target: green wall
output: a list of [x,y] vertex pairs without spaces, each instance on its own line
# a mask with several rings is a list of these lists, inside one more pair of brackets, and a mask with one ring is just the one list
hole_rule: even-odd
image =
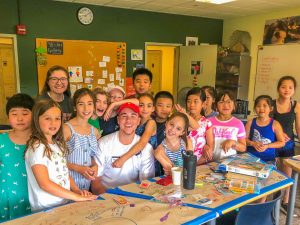
[[[35,38],[51,38],[106,41],[121,41],[127,43],[127,76],[131,76],[133,66],[139,61],[130,62],[130,49],[144,49],[146,42],[179,43],[185,43],[185,36],[199,36],[199,42],[218,44],[222,44],[223,20],[194,17],[130,10],[89,5],[94,13],[94,20],[92,24],[87,26],[82,25],[77,21],[76,14],[79,7],[84,6],[81,4],[75,4],[59,2],[47,0],[20,0],[21,18],[21,23],[27,25],[28,34],[24,36],[17,36],[21,91],[33,95],[37,95],[37,73],[34,49],[35,49]],[[18,24],[17,9],[17,0],[0,0],[0,33],[15,34],[15,25]]]

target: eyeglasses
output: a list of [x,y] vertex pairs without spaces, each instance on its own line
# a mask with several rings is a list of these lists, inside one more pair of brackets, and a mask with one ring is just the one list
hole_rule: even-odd
[[49,80],[54,83],[58,83],[60,81],[63,83],[68,81],[68,78],[64,77],[59,78],[55,77],[50,77]]

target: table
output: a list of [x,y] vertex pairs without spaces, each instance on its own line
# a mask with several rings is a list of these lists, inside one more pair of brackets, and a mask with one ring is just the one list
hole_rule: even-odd
[[120,225],[135,225],[140,224],[147,225],[158,224],[162,222],[169,225],[177,224],[194,225],[202,223],[216,218],[216,214],[212,211],[203,209],[195,210],[194,208],[183,206],[179,206],[170,208],[169,205],[138,198],[128,197],[125,198],[131,203],[123,206],[118,205],[113,199],[120,196],[109,194],[102,194],[99,200],[84,202],[77,202],[57,207],[44,211],[38,213],[34,213],[30,215],[3,223],[3,225],[54,225],[58,224],[77,225]]
[[[204,183],[202,187],[197,187],[193,190],[186,190],[181,187],[183,186],[176,186],[172,184],[166,186],[162,186],[155,183],[156,180],[161,179],[159,178],[148,179],[152,183],[148,189],[144,189],[140,188],[138,183],[134,183],[108,190],[109,193],[120,194],[120,195],[144,198],[145,199],[151,199],[156,195],[162,195],[165,193],[172,193],[172,192],[181,194],[185,196],[181,201],[187,206],[202,209],[210,210],[220,216],[240,207],[246,204],[254,201],[277,191],[285,188],[293,184],[293,180],[289,178],[280,172],[273,170],[270,175],[263,185],[259,194],[235,193],[229,193],[229,192],[225,195],[220,193],[213,184],[209,183]],[[200,206],[196,204],[194,198],[191,196],[194,194],[200,194],[208,198],[214,200],[212,204],[205,206]],[[196,173],[196,177],[212,172],[209,165],[204,165],[197,167]],[[280,204],[277,203],[276,208],[276,219],[278,225],[279,223],[279,210]],[[208,222],[208,224],[215,224],[215,219]]]
[[292,187],[291,188],[289,196],[289,201],[287,214],[286,221],[286,225],[291,225],[293,221],[293,217],[295,204],[297,187],[298,177],[298,173],[300,173],[300,157],[293,157],[295,158],[284,159],[284,164],[292,168],[292,178],[294,181],[294,183]]

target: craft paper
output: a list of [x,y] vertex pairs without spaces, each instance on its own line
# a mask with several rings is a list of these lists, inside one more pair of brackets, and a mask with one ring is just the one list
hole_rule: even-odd
[[122,67],[117,67],[116,66],[115,71],[121,73],[122,71]]
[[77,89],[77,86],[74,84],[70,84],[70,89],[71,95],[72,97]]
[[119,81],[119,86],[124,86],[124,78]]
[[82,71],[82,67],[80,66],[69,66],[68,68],[70,80],[69,81],[74,83],[83,82]]
[[108,56],[103,56],[103,60],[101,61],[106,62],[110,62],[110,57]]
[[121,73],[117,72],[116,75],[116,80],[121,80]]
[[108,72],[107,70],[103,70],[102,73],[102,78],[107,78]]
[[109,74],[109,79],[110,81],[114,81],[114,74]]
[[89,83],[93,83],[93,78],[89,77],[85,78],[84,79],[84,83],[91,84]]
[[77,89],[81,89],[82,88],[82,84],[78,84],[77,87]]
[[98,84],[105,84],[105,79],[98,79]]
[[107,86],[107,88],[111,88],[115,86],[114,83],[108,83]]
[[86,71],[86,76],[94,76],[94,71]]
[[99,62],[99,67],[106,67],[106,62]]

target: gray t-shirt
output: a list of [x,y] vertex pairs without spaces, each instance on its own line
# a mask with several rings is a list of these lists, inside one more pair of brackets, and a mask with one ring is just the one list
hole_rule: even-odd
[[[69,96],[65,95],[63,101],[59,102],[57,102],[60,106],[63,112],[63,121],[66,122],[71,119],[72,114],[73,116],[74,110],[72,100]],[[44,99],[50,99],[50,96],[46,93],[37,97],[36,101],[38,101]]]

